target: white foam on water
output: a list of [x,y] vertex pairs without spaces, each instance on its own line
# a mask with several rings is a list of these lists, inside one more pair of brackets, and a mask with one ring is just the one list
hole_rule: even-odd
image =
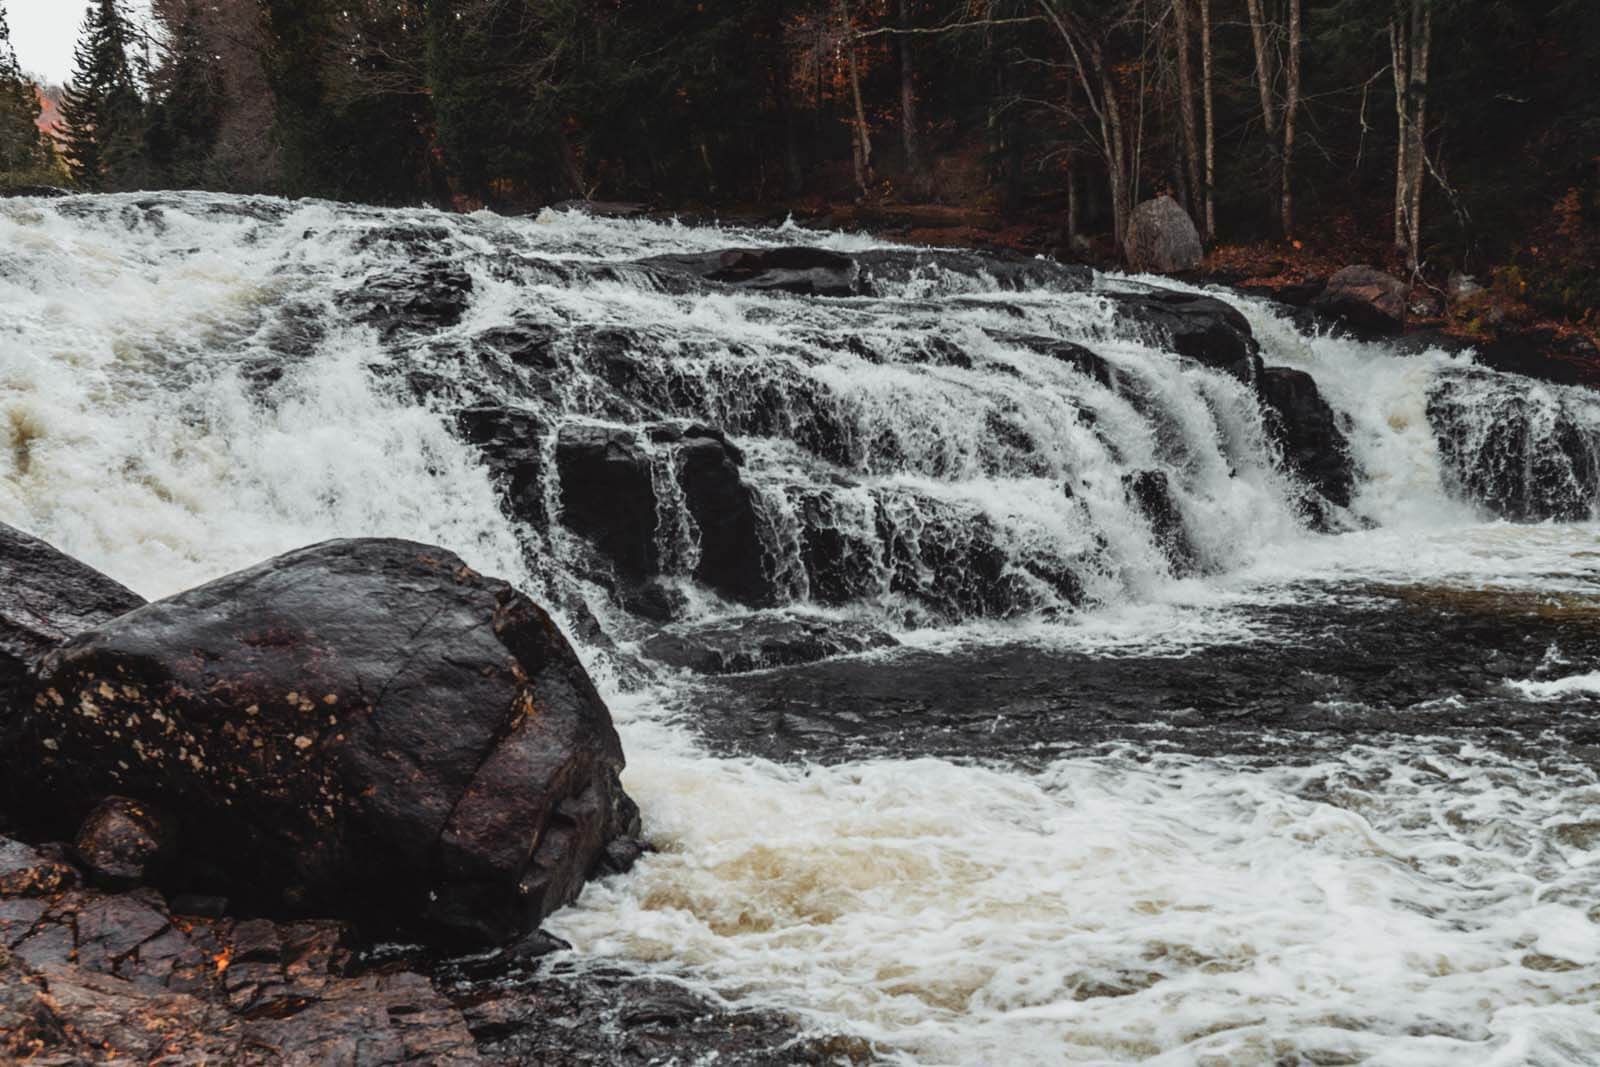
[[1530,699],[1545,701],[1557,700],[1570,697],[1600,697],[1600,670],[1553,679],[1536,680],[1532,679],[1512,680],[1506,684]]
[[1600,930],[1588,914],[1600,869],[1600,788],[1590,767],[1550,771],[1442,743],[1400,753],[1363,747],[1311,767],[1264,769],[1227,760],[1155,757],[1133,750],[1063,761],[1034,776],[923,759],[798,768],[645,747],[624,783],[647,812],[647,828],[658,849],[630,875],[593,886],[552,927],[584,951],[689,973],[741,1002],[806,1012],[817,1025],[865,1036],[898,1063],[1337,1062],[1436,1064],[1455,1062],[1583,1063],[1600,1044],[1600,1018],[1591,1009],[1600,974]]
[[[887,435],[863,453],[848,500],[892,489],[986,515],[1012,559],[1072,553],[1102,537],[1108,563],[1091,581],[1107,603],[1088,614],[1007,620],[915,619],[904,641],[927,650],[1022,639],[1117,655],[1264,640],[1248,610],[1357,582],[1576,598],[1595,595],[1600,526],[1489,524],[1446,491],[1426,417],[1428,382],[1457,364],[1439,353],[1401,359],[1353,342],[1302,339],[1256,303],[1239,301],[1275,362],[1308,368],[1350,428],[1362,475],[1353,512],[1376,527],[1328,537],[1301,530],[1236,382],[1111,335],[1095,298],[1027,293],[927,310],[937,279],[897,300],[828,304],[739,294],[672,296],[613,281],[572,287],[505,280],[472,256],[580,261],[816,240],[842,251],[872,246],[868,238],[726,231],[558,214],[523,220],[182,194],[148,212],[134,196],[0,203],[0,518],[41,535],[149,596],[163,595],[325,536],[393,535],[443,544],[485,572],[536,583],[479,459],[450,432],[448,415],[410,399],[388,347],[338,308],[335,297],[413,253],[355,246],[397,224],[431,228],[430,251],[463,259],[475,280],[473,307],[445,341],[528,314],[539,321],[653,329],[690,385],[787,366]],[[722,998],[799,1013],[814,1026],[867,1037],[892,1061],[919,1064],[1152,1063],[1172,1065],[1294,1063],[1593,1065],[1600,1057],[1600,789],[1595,770],[1558,754],[1520,760],[1443,740],[1351,748],[1297,767],[1118,748],[1087,753],[1033,772],[916,758],[806,767],[708,755],[660,709],[683,706],[676,690],[621,690],[604,653],[582,649],[611,704],[631,760],[626,779],[657,849],[630,874],[593,885],[551,927],[595,957],[672,974]],[[1174,580],[1116,483],[1126,468],[1158,460],[1169,469],[1208,573]],[[1159,427],[1122,398],[990,334],[1007,329],[1080,339],[1159,396]],[[806,333],[859,334],[879,348],[934,330],[959,342],[974,364],[916,371],[807,341]],[[832,483],[780,435],[747,440],[747,474],[765,493]],[[996,468],[1001,453],[963,428],[993,414],[1014,420],[1037,444],[1024,470]],[[1528,697],[1586,695],[1595,674],[1516,683]],[[322,327],[285,348],[272,332],[298,301]],[[572,416],[606,420],[593,376],[562,398]],[[706,418],[753,418],[737,390],[710,390]],[[906,618],[888,594],[835,611],[850,618]],[[1082,480],[1073,502],[1055,490],[1068,475]],[[256,377],[258,360],[284,371],[275,384]],[[695,612],[729,610],[703,595]]]

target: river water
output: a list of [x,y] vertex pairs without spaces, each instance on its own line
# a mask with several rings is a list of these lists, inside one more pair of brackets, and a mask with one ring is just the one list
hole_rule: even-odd
[[[736,1004],[774,1008],[908,1064],[1595,1064],[1600,1057],[1600,530],[1590,474],[1600,457],[1600,401],[1591,393],[1483,372],[1466,357],[1303,334],[1268,305],[1220,293],[1247,316],[1267,364],[1309,371],[1347,434],[1356,478],[1350,505],[1313,530],[1244,384],[1164,351],[1106,295],[1163,280],[1114,277],[1007,292],[988,276],[932,267],[847,300],[666,284],[639,263],[652,255],[802,244],[860,255],[879,241],[796,230],[740,231],[551,214],[521,220],[192,194],[0,201],[0,516],[155,598],[328,536],[385,535],[438,543],[554,605],[613,708],[653,852],[629,874],[597,883],[547,925],[587,958],[668,976]],[[456,430],[458,409],[488,401],[537,415],[550,456],[561,425],[636,429],[657,474],[656,552],[679,626],[798,618],[891,634],[895,648],[715,679],[667,669],[641,653],[656,626],[616,609],[584,543],[558,522],[535,527],[509,518],[487,465]],[[738,444],[757,500],[771,599],[757,609],[726,602],[694,580],[701,534],[673,489],[673,451],[643,429],[692,421],[718,426]],[[471,295],[445,325],[388,329],[361,313],[377,290],[419,267],[468,276]],[[1188,546],[1178,561],[1124,489],[1133,471],[1165,473]],[[1086,344],[1116,371],[1116,387],[1035,351],[1038,336]],[[563,498],[549,462],[539,491],[555,516]]]

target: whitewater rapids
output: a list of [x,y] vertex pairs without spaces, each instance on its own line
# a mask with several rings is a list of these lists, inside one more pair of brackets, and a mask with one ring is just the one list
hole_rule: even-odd
[[[637,626],[566,565],[567,535],[552,530],[532,555],[476,451],[458,438],[445,401],[417,398],[402,374],[437,356],[400,347],[343,311],[338,296],[415,253],[367,239],[394,225],[419,228],[475,282],[461,339],[532,313],[566,330],[589,326],[638,330],[705,387],[700,417],[732,422],[769,515],[787,606],[889,627],[906,648],[963,662],[972,649],[1022,644],[1048,655],[1204,657],[1222,648],[1278,648],[1264,609],[1316,609],[1372,587],[1455,602],[1538,603],[1566,613],[1536,669],[1496,680],[1497,692],[1593,724],[1600,708],[1590,633],[1600,615],[1600,523],[1588,520],[1522,525],[1493,520],[1453,474],[1429,414],[1440,388],[1488,421],[1509,396],[1600,431],[1600,404],[1583,391],[1482,375],[1466,357],[1303,336],[1267,305],[1219,293],[1248,317],[1268,364],[1309,370],[1346,428],[1359,480],[1338,534],[1308,531],[1238,384],[1129,335],[1102,294],[1142,279],[1101,278],[1091,293],[995,293],[980,279],[929,276],[873,301],[809,301],[775,295],[661,292],[627,275],[575,285],[552,280],[543,264],[626,264],[659,253],[806,243],[850,253],[878,246],[871,238],[598,220],[558,212],[520,220],[190,194],[0,201],[0,516],[155,598],[328,536],[384,535],[438,543],[549,602],[583,602],[613,640],[580,645],[617,718],[630,763],[625,779],[656,849],[632,873],[592,885],[548,926],[589,957],[661,973],[731,1002],[791,1012],[809,1027],[866,1038],[887,1061],[910,1064],[1596,1064],[1600,1051],[1600,748],[1557,741],[1505,748],[1451,735],[1451,717],[1474,693],[1441,696],[1438,734],[1316,740],[1263,731],[1281,753],[1198,751],[1140,738],[936,759],[915,745],[813,762],[733,753],[706,743],[693,716],[691,681],[636,669]],[[1033,611],[963,616],[867,581],[855,602],[814,606],[792,541],[792,501],[812,492],[981,515],[1010,560],[1088,559],[1089,607],[1068,610],[1049,589],[1025,584]],[[863,445],[848,487],[747,402],[725,348],[772,381],[810,383],[881,434]],[[1166,464],[1203,567],[1178,576],[1112,486],[1125,468]],[[1155,416],[999,340],[1020,316],[1028,332],[1081,341],[1148,385]],[[860,329],[875,351],[947,334],[979,354],[976,367],[916,368],[829,347],[817,338]],[[539,402],[561,416],[626,421],[640,416],[587,382]],[[969,420],[991,410],[1011,416],[1033,446],[1001,452]],[[744,616],[682,580],[697,617]],[[1094,412],[1094,434],[1058,414],[1067,403]],[[1067,476],[1084,480],[1075,502],[1051,488]]]

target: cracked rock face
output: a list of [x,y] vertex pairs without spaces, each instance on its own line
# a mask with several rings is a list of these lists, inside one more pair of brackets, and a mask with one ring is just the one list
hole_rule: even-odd
[[158,805],[175,815],[184,849],[168,888],[223,895],[262,913],[349,915],[376,927],[395,926],[444,942],[493,943],[515,937],[576,896],[585,879],[606,863],[607,844],[637,832],[637,811],[617,782],[624,758],[608,711],[568,644],[545,612],[504,582],[479,576],[445,550],[402,540],[341,540],[311,546],[129,613],[70,642],[44,661],[16,762],[33,805],[75,819],[86,802],[108,793]]

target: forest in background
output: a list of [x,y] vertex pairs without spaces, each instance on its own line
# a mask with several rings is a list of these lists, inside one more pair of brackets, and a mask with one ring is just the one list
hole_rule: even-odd
[[1164,192],[1186,207],[1212,247],[1252,246],[1376,260],[1419,281],[1466,271],[1540,312],[1593,326],[1600,301],[1600,5],[1588,0],[153,0],[152,25],[134,23],[116,0],[92,0],[54,137],[34,133],[40,98],[0,36],[0,183],[52,182],[89,190],[182,187],[515,212],[570,199],[636,201],[663,210],[772,206],[817,213],[843,205],[905,211],[944,226],[974,215],[1023,226],[1021,242],[1066,257],[1114,263],[1134,204]]

